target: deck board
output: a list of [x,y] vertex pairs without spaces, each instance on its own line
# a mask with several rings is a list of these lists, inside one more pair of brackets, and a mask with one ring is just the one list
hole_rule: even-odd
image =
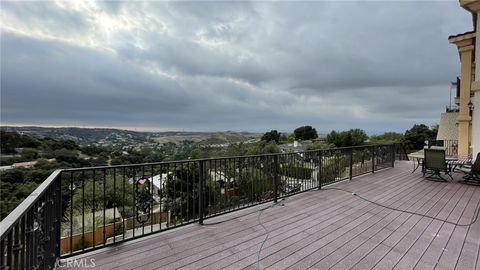
[[[337,269],[348,269],[361,259],[374,248],[381,244],[382,241],[395,232],[395,230],[406,222],[410,215],[405,213],[397,212],[391,212],[391,218],[385,218],[380,222],[375,225],[375,229],[370,232],[367,232],[359,236],[362,241],[356,245],[349,244],[344,246],[315,264],[315,267],[321,269],[327,269],[333,267]],[[410,198],[410,207],[408,210],[416,212],[422,207],[426,205],[429,200],[430,194],[436,194],[441,190],[441,186],[436,186],[432,187],[429,187],[421,191],[426,195],[415,201]]]
[[[475,269],[480,266],[480,220],[470,226],[456,226],[442,221],[389,209],[365,201],[344,191],[325,189],[321,191],[312,191],[290,197],[276,205],[266,204],[210,219],[205,220],[206,225],[223,219],[222,223],[205,226],[194,224],[80,255],[74,258],[95,259],[96,269],[258,269],[307,269]],[[455,223],[468,224],[474,219],[480,205],[480,187],[469,186],[456,183],[442,183],[424,180],[419,172],[411,173],[411,162],[397,162],[395,168],[387,169],[330,186],[354,192],[368,199],[394,208],[432,216]],[[457,181],[461,175],[455,175]]]
[[[421,217],[419,222],[397,243],[391,247],[390,252],[385,255],[374,267],[373,269],[393,269],[397,264],[408,252],[411,248],[419,239],[423,235],[426,237],[435,237],[437,230],[441,227],[442,222],[425,217]],[[428,214],[437,218],[447,218],[457,204],[461,197],[465,192],[467,188],[464,186],[460,186],[454,193],[448,193],[447,196],[442,197],[440,201],[426,214]]]
[[[432,265],[434,265],[440,261],[440,264],[448,269],[452,269],[456,265],[465,242],[469,227],[465,226],[455,226],[451,224],[444,224],[442,229],[438,233],[440,237],[436,237],[430,244],[427,250],[422,255],[421,259],[415,266],[416,269],[433,269]],[[467,206],[457,220],[458,224],[467,224],[471,222],[474,216],[476,210],[479,205],[480,194],[472,188],[472,196]],[[470,202],[477,202],[476,204]],[[439,260],[441,256],[442,260]]]
[[[368,212],[374,215],[366,218],[365,222],[353,227],[353,229],[345,233],[340,231],[341,236],[330,242],[324,243],[321,241],[317,241],[307,247],[302,248],[301,254],[310,252],[308,255],[296,261],[293,267],[297,269],[304,269],[313,265],[318,260],[330,254],[335,248],[339,248],[348,243],[352,243],[353,246],[357,246],[361,244],[356,242],[357,236],[377,224],[377,222],[387,220],[387,216],[390,214],[394,215],[391,210],[379,208],[373,206],[373,209]],[[412,201],[407,198],[398,196],[391,196],[388,201],[382,203],[395,207],[399,207],[404,203]],[[282,263],[286,264],[284,259],[271,267],[276,268]],[[393,204],[389,202],[395,200]],[[415,194],[414,191],[409,194]],[[294,254],[298,255],[299,251]]]
[[[353,209],[352,213],[356,213],[343,218],[345,219],[336,220],[330,223],[330,228],[329,226],[330,231],[324,232],[318,228],[313,228],[306,231],[317,237],[323,237],[323,233],[327,235],[339,227],[334,223],[340,223],[347,224],[347,221],[353,220],[363,213],[357,209]],[[262,261],[260,262],[261,266],[271,265],[268,261],[272,262],[276,262],[291,254],[287,254],[288,250],[281,250],[272,257],[263,258],[265,257],[263,254],[268,250],[264,251],[262,250]],[[297,243],[297,245],[308,245],[309,241]],[[358,204],[358,206],[367,206],[370,204],[366,203],[365,204],[361,203],[363,204]],[[293,250],[302,249],[302,246],[301,246]],[[385,195],[389,192],[386,192],[382,195]]]

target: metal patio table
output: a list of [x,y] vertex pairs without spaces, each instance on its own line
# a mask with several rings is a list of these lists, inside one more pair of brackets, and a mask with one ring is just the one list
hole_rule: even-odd
[[[462,158],[456,155],[452,155],[450,156],[446,156],[446,162],[449,166],[450,173],[451,172],[458,166],[461,165],[471,164],[471,158]],[[422,172],[423,170],[423,162],[425,158],[424,154],[422,149],[422,152],[413,153],[408,155],[409,158],[412,158],[414,167],[412,173],[414,173],[422,164]]]

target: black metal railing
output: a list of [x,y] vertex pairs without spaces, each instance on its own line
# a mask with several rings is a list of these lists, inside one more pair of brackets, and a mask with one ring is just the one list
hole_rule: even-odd
[[458,140],[429,140],[427,144],[427,147],[430,148],[433,146],[442,147],[444,148],[447,156],[454,156],[458,155]]
[[62,219],[62,209],[60,179],[61,170],[56,170],[31,194],[0,223],[0,251],[1,249],[0,263],[1,269],[35,269],[52,268],[55,264],[60,255],[60,230]]
[[405,148],[402,143],[394,143],[394,144],[395,160],[407,160],[408,162],[409,158],[407,152]]
[[339,148],[293,153],[257,155],[141,164],[57,170],[11,213],[1,223],[1,266],[10,269],[50,269],[54,267],[58,259],[89,251],[194,222],[202,223],[205,219],[314,189],[319,189],[324,185],[394,166],[394,160],[400,158],[398,144],[389,144]]

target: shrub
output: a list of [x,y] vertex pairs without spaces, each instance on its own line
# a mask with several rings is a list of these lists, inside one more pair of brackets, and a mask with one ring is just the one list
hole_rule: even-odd
[[80,241],[74,244],[73,249],[74,251],[81,250],[85,248],[91,247],[92,245],[89,241],[82,236],[80,240]]
[[122,235],[124,232],[124,227],[123,222],[121,223],[116,223],[115,226],[114,231],[114,235]]
[[301,167],[290,165],[285,165],[280,168],[280,174],[290,177],[293,177],[299,179],[310,179],[313,171],[313,169],[309,168]]

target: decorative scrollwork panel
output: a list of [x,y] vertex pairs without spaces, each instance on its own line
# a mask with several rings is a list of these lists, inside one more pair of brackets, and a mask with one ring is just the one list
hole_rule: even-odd
[[135,183],[135,198],[136,220],[143,224],[150,219],[151,211],[151,201],[152,195],[150,185],[150,181],[146,178],[143,177],[138,179]]

